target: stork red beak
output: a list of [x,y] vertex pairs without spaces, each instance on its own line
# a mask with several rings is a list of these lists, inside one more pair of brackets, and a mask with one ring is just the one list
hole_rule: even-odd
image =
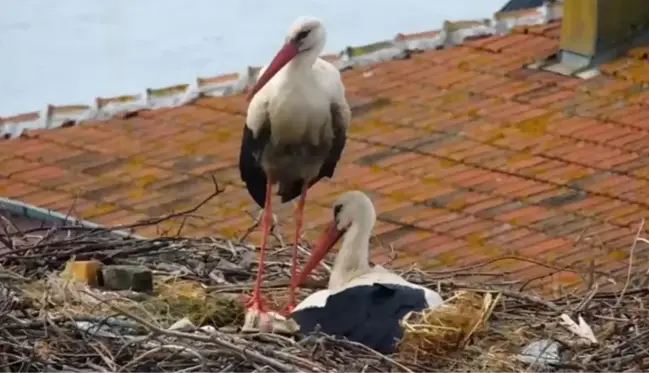
[[336,221],[334,220],[328,225],[326,230],[321,234],[317,241],[316,245],[312,250],[311,254],[297,280],[296,285],[299,286],[310,274],[341,237],[345,234],[345,230],[338,230]]
[[258,91],[266,85],[269,80],[289,62],[299,53],[297,46],[293,43],[289,41],[279,50],[262,75],[258,79],[252,88],[248,95],[248,100],[251,100]]

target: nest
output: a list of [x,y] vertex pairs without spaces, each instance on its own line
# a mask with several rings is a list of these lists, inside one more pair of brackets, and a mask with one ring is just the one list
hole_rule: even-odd
[[452,353],[465,347],[475,333],[479,333],[485,330],[485,326],[497,302],[489,292],[483,295],[470,291],[458,291],[439,306],[430,308],[420,312],[409,312],[401,322],[404,334],[397,347],[398,353],[401,358],[415,362],[430,361],[436,358],[445,357]]
[[[546,371],[616,371],[649,369],[649,351],[645,347],[649,342],[649,291],[646,284],[635,282],[631,264],[623,287],[604,287],[611,279],[596,282],[582,293],[573,291],[549,299],[516,289],[521,285],[511,281],[486,281],[477,272],[479,265],[465,271],[441,272],[408,270],[401,273],[408,281],[430,287],[435,286],[447,302],[439,307],[409,314],[402,321],[404,335],[394,355],[384,356],[360,344],[317,333],[301,338],[273,333],[241,331],[244,319],[239,297],[251,291],[257,268],[255,248],[238,242],[211,238],[168,237],[148,240],[118,237],[108,231],[75,227],[59,227],[60,234],[9,231],[6,251],[0,250],[0,355],[0,363],[7,372],[39,371],[298,371],[321,372],[366,371],[386,372],[403,371],[486,371],[517,372],[538,369]],[[106,291],[96,287],[71,281],[60,275],[66,263],[72,259],[100,261],[105,264],[137,264],[150,268],[154,274],[154,290],[152,294]],[[285,303],[291,250],[279,245],[269,249],[263,291],[271,308],[277,309]],[[300,289],[299,299],[326,286],[328,273],[324,265]],[[462,278],[477,279],[463,283]]]

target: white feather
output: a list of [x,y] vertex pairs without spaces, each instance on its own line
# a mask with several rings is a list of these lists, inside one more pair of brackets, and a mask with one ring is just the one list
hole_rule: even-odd
[[309,308],[321,308],[325,306],[328,297],[331,292],[327,289],[323,289],[325,290],[320,290],[310,295],[301,302],[294,308],[293,312],[300,311],[298,310]]
[[[346,127],[351,119],[351,112],[345,96],[345,90],[340,73],[334,65],[318,57],[324,48],[326,32],[322,31],[314,34],[311,48],[299,54],[273,77],[255,95],[248,106],[246,124],[255,134],[269,120],[269,110],[281,110],[286,105],[285,111],[291,115],[285,116],[277,115],[279,119],[272,126],[282,126],[286,121],[291,123],[290,130],[301,124],[326,123],[318,120],[300,121],[294,119],[300,117],[311,118],[315,115],[329,115],[330,105],[335,102],[340,108],[343,121]],[[308,22],[319,21],[306,17],[300,17],[289,29],[288,37],[299,31],[302,25]],[[312,64],[311,69],[297,68],[292,68],[307,61]],[[258,76],[262,76],[269,65],[265,65],[260,70]],[[316,111],[313,113],[307,111]]]
[[429,307],[435,307],[443,304],[443,299],[438,293],[420,285],[414,284],[407,281],[401,277],[391,272],[380,266],[375,266],[372,271],[354,279],[349,282],[342,287],[332,291],[328,289],[320,290],[310,295],[295,307],[294,312],[302,309],[313,308],[321,308],[325,306],[329,295],[338,293],[356,286],[371,285],[376,283],[400,285],[420,289],[424,291],[426,300]]
[[376,283],[400,285],[423,290],[429,307],[436,307],[443,303],[442,297],[436,292],[423,286],[411,283],[395,273],[379,265],[370,268],[368,264],[369,237],[376,218],[376,213],[372,202],[364,193],[357,191],[348,191],[338,198],[335,204],[342,207],[338,215],[338,224],[349,225],[341,247],[336,258],[327,290],[321,290],[308,297],[296,307],[296,310],[313,307],[324,307],[328,296],[356,286],[371,285]]

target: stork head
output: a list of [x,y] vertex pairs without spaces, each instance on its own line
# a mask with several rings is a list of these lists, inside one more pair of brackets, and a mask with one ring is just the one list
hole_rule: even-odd
[[349,229],[355,226],[357,230],[364,230],[371,231],[376,221],[376,213],[372,202],[368,196],[360,191],[350,191],[341,195],[333,204],[333,218],[317,241],[316,245],[312,250],[311,254],[300,275],[297,284],[302,283],[315,268],[317,265]]
[[252,88],[248,96],[248,100],[252,99],[257,92],[279,71],[292,60],[304,56],[308,56],[316,58],[322,53],[326,40],[326,33],[323,25],[317,18],[302,16],[297,19],[290,27],[285,38],[285,42]]
[[313,50],[317,50],[319,55],[324,48],[326,37],[326,33],[323,25],[320,20],[313,17],[303,16],[297,19],[290,27],[285,38],[285,44],[290,44],[294,45],[298,52],[298,54]]

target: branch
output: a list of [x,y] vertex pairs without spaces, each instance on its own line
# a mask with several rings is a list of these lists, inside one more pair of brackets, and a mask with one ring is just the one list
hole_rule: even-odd
[[222,338],[218,339],[213,336],[206,336],[162,329],[156,326],[144,319],[125,310],[118,306],[107,302],[88,291],[83,292],[87,294],[99,301],[107,305],[116,312],[131,319],[140,324],[155,335],[161,335],[178,338],[183,338],[208,343],[212,343],[220,347],[236,353],[248,358],[258,363],[270,366],[281,371],[288,372],[294,372],[298,369],[294,367],[283,363],[275,359],[266,356],[253,349],[248,345],[242,346],[238,346]]

